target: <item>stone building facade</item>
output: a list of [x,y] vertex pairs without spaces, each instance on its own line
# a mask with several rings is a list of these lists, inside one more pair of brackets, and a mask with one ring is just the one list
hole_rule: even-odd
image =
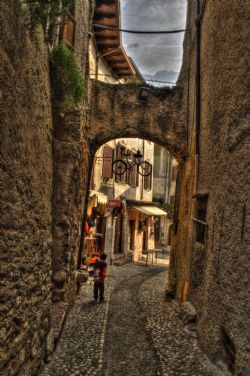
[[153,200],[159,203],[163,209],[167,210],[167,216],[159,218],[155,225],[155,234],[156,248],[164,247],[165,249],[169,250],[172,242],[173,218],[174,208],[175,203],[176,183],[177,174],[178,168],[178,163],[176,159],[171,156],[167,150],[155,144],[154,153],[154,163],[153,196]]
[[0,374],[9,376],[20,369],[20,374],[34,374],[46,352],[46,338],[50,329],[51,281],[51,260],[52,238],[51,230],[52,218],[52,204],[51,200],[53,168],[52,163],[52,116],[47,49],[40,34],[37,42],[40,48],[32,43],[27,36],[20,8],[16,1],[5,1],[0,8],[2,25],[0,53],[1,57],[0,82],[1,97],[0,102],[1,143],[0,194],[1,248],[0,252],[1,264],[1,324],[0,337],[1,349]]
[[[20,1],[2,1],[0,8],[2,24],[0,43],[1,66],[0,70],[1,114],[1,189],[0,203],[1,211],[1,302],[1,351],[0,374],[5,375],[34,375],[54,348],[53,332],[51,328],[51,315],[52,301],[64,301],[70,304],[76,292],[76,274],[79,243],[79,225],[81,221],[83,188],[85,180],[89,147],[83,135],[86,124],[88,104],[88,95],[78,110],[62,114],[52,104],[48,50],[41,27],[37,28],[35,38],[31,38],[27,29],[27,8]],[[82,73],[88,77],[86,61],[92,2],[83,0],[76,0],[75,5],[76,28],[75,33],[75,55]],[[89,89],[88,80],[86,80],[86,93]]]
[[128,160],[130,164],[133,160],[133,156],[139,149],[143,154],[143,159],[153,166],[154,162],[154,143],[138,139],[128,139],[124,138],[111,141],[106,144],[97,151],[93,168],[92,177],[92,189],[106,195],[109,201],[103,219],[105,222],[103,229],[103,234],[105,241],[103,249],[108,255],[108,258],[114,260],[120,257],[126,257],[130,256],[135,262],[142,258],[142,253],[154,248],[154,234],[152,230],[153,224],[153,215],[143,213],[139,208],[144,205],[152,205],[153,179],[152,175],[145,177],[141,176],[137,171],[137,167],[135,166],[120,176],[114,173],[112,167],[113,161],[120,158],[120,149],[122,149],[122,153],[128,153]]
[[[187,99],[188,159],[181,162],[178,176],[177,201],[174,224],[175,240],[172,252],[170,282],[180,302],[189,299],[197,309],[198,319],[198,332],[201,344],[212,359],[219,363],[224,362],[234,375],[247,375],[250,367],[247,345],[249,341],[249,286],[247,287],[249,277],[249,263],[247,259],[250,245],[249,236],[249,186],[250,182],[249,165],[250,136],[249,117],[249,63],[247,59],[249,52],[247,21],[249,14],[249,6],[243,1],[231,2],[223,1],[217,2],[211,1],[201,2],[199,19],[195,14],[195,1],[189,1],[187,28],[184,44],[184,60],[180,80],[186,77],[185,87]],[[199,50],[200,41],[200,99],[193,95],[197,89],[195,75],[199,62],[199,58],[196,54]],[[195,35],[200,22],[200,39],[195,45]],[[197,117],[200,112],[199,128],[195,131]],[[195,162],[195,155],[199,155],[199,167]],[[199,140],[198,150],[194,145]]]
[[[62,114],[51,101],[48,54],[41,29],[35,42],[29,38],[25,21],[25,11],[16,0],[4,0],[0,7],[2,26],[0,53],[1,57],[1,203],[1,299],[3,303],[1,310],[1,370],[3,374],[34,375],[53,347],[50,327],[52,301],[72,302],[76,292],[76,274],[84,199],[94,156],[100,146],[118,137],[140,137],[165,147],[180,162],[177,183],[177,196],[174,218],[174,243],[171,251],[169,291],[181,301],[189,299],[197,309],[199,338],[202,346],[213,361],[226,364],[235,375],[247,376],[249,372],[249,239],[249,148],[249,30],[248,25],[249,7],[246,1],[202,1],[199,18],[195,14],[196,1],[189,0],[187,30],[185,37],[183,66],[177,85],[167,97],[163,98],[152,92],[146,101],[140,100],[138,85],[112,85],[89,80],[88,48],[94,5],[92,1],[75,0],[75,55],[80,68],[86,79],[85,100],[77,109]],[[200,88],[195,79],[200,77]],[[201,36],[196,37],[197,26]],[[195,75],[199,66],[201,75]]]

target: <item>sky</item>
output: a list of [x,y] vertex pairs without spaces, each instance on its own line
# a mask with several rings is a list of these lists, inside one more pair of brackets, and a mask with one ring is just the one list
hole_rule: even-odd
[[[175,82],[181,67],[182,57],[182,46],[184,33],[179,34],[161,35],[139,35],[123,33],[123,45],[127,53],[134,61],[144,77],[150,79],[171,81]],[[162,30],[185,29],[187,0],[120,0],[122,17],[122,27],[127,29],[140,30]]]

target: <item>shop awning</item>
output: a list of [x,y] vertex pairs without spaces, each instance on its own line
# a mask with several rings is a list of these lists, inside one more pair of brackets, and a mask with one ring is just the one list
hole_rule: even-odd
[[108,203],[108,197],[104,194],[103,193],[92,190],[91,189],[89,197],[93,197],[96,196],[97,204],[104,205]]
[[133,209],[136,209],[137,211],[142,213],[148,216],[160,216],[167,215],[167,212],[166,212],[159,208],[155,206],[133,206]]

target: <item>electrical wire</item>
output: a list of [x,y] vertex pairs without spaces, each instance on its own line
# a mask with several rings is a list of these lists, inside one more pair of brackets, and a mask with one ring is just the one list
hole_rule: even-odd
[[[177,82],[173,82],[161,80],[145,79],[146,83],[147,82],[163,83],[163,84],[165,83],[173,85],[177,84],[175,83]],[[119,79],[119,77],[113,75],[103,74],[99,74],[98,72],[98,76],[108,77],[112,77],[116,79]],[[94,77],[97,75],[93,74],[89,74]]]
[[165,84],[163,83],[174,85],[176,84],[176,82],[164,81],[160,80],[146,79],[144,80],[147,82],[151,82],[160,83]]
[[103,25],[97,24],[93,24],[93,26],[97,28],[109,30],[116,31],[120,31],[125,33],[138,34],[171,34],[182,33],[186,31],[186,29],[174,30],[170,30],[166,31],[162,30],[158,31],[146,31],[132,30],[122,29],[110,26]]

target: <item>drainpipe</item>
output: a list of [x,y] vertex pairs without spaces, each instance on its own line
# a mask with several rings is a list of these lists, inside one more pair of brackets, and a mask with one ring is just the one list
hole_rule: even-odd
[[201,31],[200,4],[200,0],[196,0],[196,17],[195,21],[196,25],[196,34],[195,38],[196,52],[195,50],[196,56],[196,109],[195,107],[196,115],[196,120],[195,127],[196,131],[195,142],[195,182],[194,193],[197,194],[198,188],[199,167],[200,157],[200,139],[201,105],[201,78],[200,69],[201,65],[200,52],[200,43]]
[[[143,200],[144,196],[144,178],[145,177],[141,176],[141,200]],[[143,146],[142,144],[143,148],[143,152],[142,150],[143,157],[144,159],[145,147],[145,142],[143,139]]]
[[80,243],[78,255],[77,265],[77,269],[80,270],[81,268],[82,254],[84,242],[85,230],[85,224],[87,216],[87,210],[88,206],[90,189],[91,185],[91,178],[93,162],[94,162],[95,152],[91,152],[90,156],[89,161],[87,176],[87,181],[85,191],[84,207],[83,212],[81,226],[81,230]]

